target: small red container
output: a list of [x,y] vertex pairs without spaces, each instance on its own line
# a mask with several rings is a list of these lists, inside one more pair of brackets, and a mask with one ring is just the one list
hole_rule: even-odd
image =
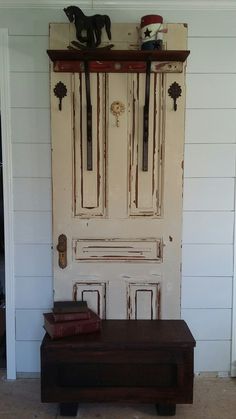
[[163,17],[159,15],[146,15],[141,18],[141,26],[140,24],[141,30],[141,48],[144,49],[161,49],[162,41],[162,33],[160,36],[160,32],[162,29],[163,21]]

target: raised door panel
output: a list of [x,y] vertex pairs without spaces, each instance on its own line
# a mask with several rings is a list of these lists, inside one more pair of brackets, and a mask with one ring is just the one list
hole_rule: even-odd
[[128,318],[136,320],[141,319],[156,319],[160,318],[160,283],[134,283],[130,282],[127,286],[128,300]]
[[102,319],[106,318],[106,282],[86,282],[82,281],[80,282],[75,282],[73,286],[73,300],[77,301],[78,300],[87,301],[88,307],[101,317]]

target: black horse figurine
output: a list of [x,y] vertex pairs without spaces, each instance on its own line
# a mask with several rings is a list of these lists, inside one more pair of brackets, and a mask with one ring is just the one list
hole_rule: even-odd
[[[111,38],[111,22],[109,16],[105,15],[101,15],[97,14],[93,16],[85,16],[81,9],[75,6],[70,6],[66,8],[65,7],[64,11],[68,18],[70,22],[74,22],[76,30],[76,38],[82,43],[86,43],[87,48],[96,48],[101,42],[101,37],[102,29],[105,25],[106,32],[110,41]],[[84,46],[74,41],[72,43],[80,48],[84,48]],[[86,34],[83,33],[86,32]]]

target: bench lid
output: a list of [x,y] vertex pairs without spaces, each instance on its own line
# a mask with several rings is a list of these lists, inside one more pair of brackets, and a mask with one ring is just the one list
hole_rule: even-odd
[[53,347],[75,347],[79,349],[93,350],[96,349],[113,349],[111,348],[122,349],[126,348],[135,349],[143,349],[167,347],[194,347],[196,343],[185,321],[183,320],[103,320],[102,325],[101,332],[68,337],[52,341],[48,334],[45,335],[42,346]]

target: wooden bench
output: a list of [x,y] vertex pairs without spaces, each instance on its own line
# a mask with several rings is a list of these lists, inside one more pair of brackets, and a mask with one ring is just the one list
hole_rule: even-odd
[[159,415],[175,415],[176,403],[193,403],[193,349],[195,345],[195,341],[185,322],[181,320],[103,320],[102,325],[102,331],[98,333],[53,340],[46,334],[41,345],[41,402],[56,402],[60,404],[60,415],[76,416],[79,402],[95,402],[156,403]]

